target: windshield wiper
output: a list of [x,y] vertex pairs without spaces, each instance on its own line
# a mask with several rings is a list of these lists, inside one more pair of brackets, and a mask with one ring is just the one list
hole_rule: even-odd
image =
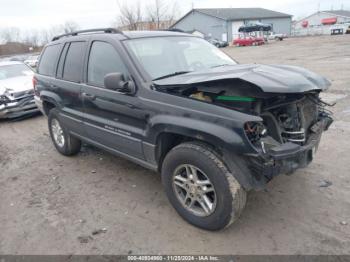
[[170,77],[178,75],[185,74],[190,72],[194,72],[192,71],[176,71],[178,72],[174,72],[170,74],[169,74],[156,78],[153,79],[153,81],[158,80],[164,79]]
[[213,66],[210,68],[213,68],[225,66],[231,65],[233,64],[220,64],[218,65]]

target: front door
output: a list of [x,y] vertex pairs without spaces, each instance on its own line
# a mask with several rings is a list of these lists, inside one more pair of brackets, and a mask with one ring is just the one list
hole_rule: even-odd
[[102,41],[93,41],[91,44],[87,68],[87,76],[86,83],[82,88],[82,94],[85,116],[85,128],[89,139],[96,143],[120,153],[135,157],[140,159],[144,159],[142,144],[143,131],[145,126],[145,114],[138,106],[139,100],[136,94],[132,95],[120,93],[116,91],[104,88],[104,76],[109,73],[116,72],[122,72],[127,79],[129,77],[129,73],[117,50],[112,44]]

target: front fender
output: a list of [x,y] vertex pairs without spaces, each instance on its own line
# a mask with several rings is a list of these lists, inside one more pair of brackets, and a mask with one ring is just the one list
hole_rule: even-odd
[[172,133],[189,137],[206,142],[220,148],[225,148],[228,150],[233,150],[234,152],[245,153],[251,153],[250,149],[251,147],[245,136],[242,123],[242,128],[225,126],[217,123],[213,123],[206,121],[184,117],[164,115],[158,115],[150,119],[148,127],[146,131],[146,137],[148,137],[151,144],[156,144],[158,136],[162,133]]

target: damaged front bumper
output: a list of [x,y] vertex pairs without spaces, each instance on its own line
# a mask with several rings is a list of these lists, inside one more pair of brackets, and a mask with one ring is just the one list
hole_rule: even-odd
[[325,117],[313,125],[310,129],[312,132],[309,136],[306,143],[303,145],[299,145],[295,143],[288,142],[281,145],[272,147],[266,150],[266,152],[261,154],[247,156],[245,159],[247,166],[252,176],[258,181],[263,182],[260,184],[264,184],[271,180],[275,176],[282,174],[292,174],[296,169],[306,167],[313,159],[318,147],[323,131],[327,130],[333,120],[329,117]]
[[33,95],[29,95],[24,97],[23,97],[12,100],[8,100],[8,101],[0,103],[0,118],[15,118],[35,113],[39,111],[39,110],[35,103]]

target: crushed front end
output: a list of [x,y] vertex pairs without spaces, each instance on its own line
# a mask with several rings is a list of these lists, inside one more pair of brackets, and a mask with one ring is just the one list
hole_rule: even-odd
[[10,92],[6,91],[6,92],[0,95],[0,118],[15,118],[27,115],[38,112],[38,109],[34,101],[34,95],[33,90],[29,90],[25,91],[15,92]]
[[264,122],[246,123],[244,128],[248,138],[259,154],[244,157],[246,164],[254,177],[268,181],[278,174],[290,174],[298,168],[306,167],[313,159],[318,147],[323,131],[327,130],[333,121],[330,111],[326,109],[327,104],[320,99],[317,91],[304,94],[292,94],[273,97],[264,101],[261,106],[260,115]]

